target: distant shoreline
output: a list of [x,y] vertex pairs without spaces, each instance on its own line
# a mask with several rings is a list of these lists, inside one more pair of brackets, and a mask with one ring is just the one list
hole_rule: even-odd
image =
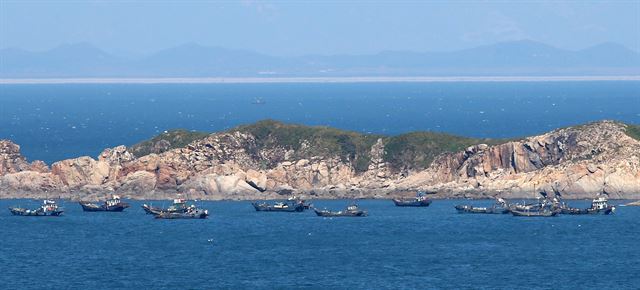
[[0,79],[0,85],[3,84],[229,84],[272,83],[376,83],[391,82],[395,83],[408,82],[543,82],[566,81],[640,81],[640,75],[636,76],[476,76],[423,77],[274,77],[270,78],[264,77],[214,77],[192,78],[20,78]]

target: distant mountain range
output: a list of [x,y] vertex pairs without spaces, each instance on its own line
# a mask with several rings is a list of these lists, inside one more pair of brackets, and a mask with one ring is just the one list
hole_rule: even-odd
[[167,49],[142,57],[130,59],[117,56],[85,43],[61,46],[47,51],[33,52],[15,48],[0,49],[0,78],[77,78],[110,77],[118,78],[141,77],[326,77],[359,76],[574,76],[621,76],[640,75],[640,53],[614,43],[605,43],[580,50],[567,50],[532,41],[506,42],[449,52],[427,52],[387,51],[369,55],[310,55],[294,57],[277,57],[244,50],[236,50],[192,44],[187,44]]

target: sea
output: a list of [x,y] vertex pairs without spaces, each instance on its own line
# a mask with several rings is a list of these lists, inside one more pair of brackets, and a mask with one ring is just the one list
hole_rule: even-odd
[[512,138],[538,134],[561,127],[605,119],[640,124],[640,81],[530,81],[526,82],[438,82],[368,83],[307,83],[163,84],[0,84],[0,139],[9,139],[19,144],[24,155],[30,160],[42,160],[48,163],[84,155],[95,157],[105,148],[121,145],[132,145],[168,130],[179,128],[198,131],[215,132],[266,119],[272,119],[290,123],[328,126],[365,133],[393,135],[414,131],[436,131],[472,137],[495,138]]
[[[8,206],[38,207],[37,200],[0,200],[0,289],[637,289],[640,285],[638,239],[640,232],[640,207],[618,207],[614,215],[561,216],[549,218],[514,217],[510,215],[458,214],[454,208],[456,204],[490,205],[492,201],[436,200],[427,208],[396,208],[390,200],[361,200],[358,205],[369,212],[369,216],[360,218],[322,218],[309,211],[296,213],[256,212],[248,201],[209,201],[196,203],[210,211],[210,218],[201,220],[158,220],[144,213],[138,201],[128,201],[133,206],[121,213],[83,212],[78,204],[70,201],[62,202],[66,212],[62,217],[22,217],[9,215]],[[343,209],[350,200],[313,200],[316,208]],[[588,207],[589,201],[568,201],[571,206]],[[165,201],[145,201],[156,206],[169,206]]]
[[[525,218],[506,215],[475,215],[455,213],[455,204],[491,205],[491,201],[437,200],[428,208],[397,208],[389,200],[360,200],[359,205],[370,212],[367,218],[322,218],[309,211],[298,213],[266,213],[254,211],[249,202],[229,201],[196,202],[211,212],[209,220],[155,220],[140,209],[141,201],[129,201],[133,206],[122,213],[84,213],[76,202],[62,201],[66,213],[61,217],[13,217],[6,208],[16,206],[36,208],[39,200],[0,200],[0,289],[564,289],[640,289],[640,207],[620,207],[610,216],[560,216],[552,218]],[[131,145],[173,128],[214,132],[265,119],[301,124],[330,126],[359,132],[393,135],[414,131],[435,131],[474,137],[509,138],[538,134],[561,127],[608,119],[640,124],[640,81],[581,81],[575,82],[325,83],[211,84],[0,84],[0,139],[14,140],[29,160],[55,161],[84,155],[97,156],[102,149],[122,144]],[[340,210],[352,201],[342,200],[313,200],[316,207]],[[589,201],[568,201],[572,206],[589,207]],[[169,206],[167,201],[144,201],[157,206]]]

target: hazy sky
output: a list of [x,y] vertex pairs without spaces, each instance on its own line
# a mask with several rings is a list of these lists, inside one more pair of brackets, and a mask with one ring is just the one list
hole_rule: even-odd
[[617,42],[640,52],[640,1],[574,1],[568,2],[520,1],[516,4],[504,1],[269,1],[105,1],[0,0],[0,47],[18,47],[34,50],[42,50],[69,43],[88,42],[108,51],[123,54],[149,52],[189,42],[195,42],[205,45],[244,49],[275,55],[330,54],[352,54],[373,53],[386,50],[437,51],[458,49],[509,40],[529,39],[544,42],[561,48],[578,49],[603,42]]

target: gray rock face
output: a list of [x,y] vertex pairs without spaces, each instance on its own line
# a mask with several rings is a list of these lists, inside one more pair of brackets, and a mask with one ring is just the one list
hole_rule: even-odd
[[310,195],[316,198],[347,198],[364,197],[387,198],[396,193],[417,190],[436,192],[438,197],[535,197],[539,191],[561,195],[565,198],[589,198],[603,192],[614,198],[640,198],[640,142],[625,135],[625,125],[609,121],[603,121],[582,126],[560,129],[541,135],[493,146],[482,144],[471,146],[460,152],[441,154],[426,170],[407,168],[401,172],[393,172],[385,161],[385,143],[381,138],[370,149],[371,160],[364,172],[358,172],[351,163],[338,156],[330,157],[314,156],[308,153],[314,144],[304,141],[297,150],[274,146],[262,149],[252,134],[237,132],[216,133],[183,147],[137,158],[123,146],[106,149],[95,159],[86,156],[53,163],[51,170],[42,162],[29,163],[19,154],[19,146],[8,141],[0,141],[0,197],[30,197],[53,192],[65,197],[80,198],[117,192],[133,198],[165,198],[174,196],[178,192],[188,194],[190,198],[209,199],[245,199],[280,198],[282,191]]

